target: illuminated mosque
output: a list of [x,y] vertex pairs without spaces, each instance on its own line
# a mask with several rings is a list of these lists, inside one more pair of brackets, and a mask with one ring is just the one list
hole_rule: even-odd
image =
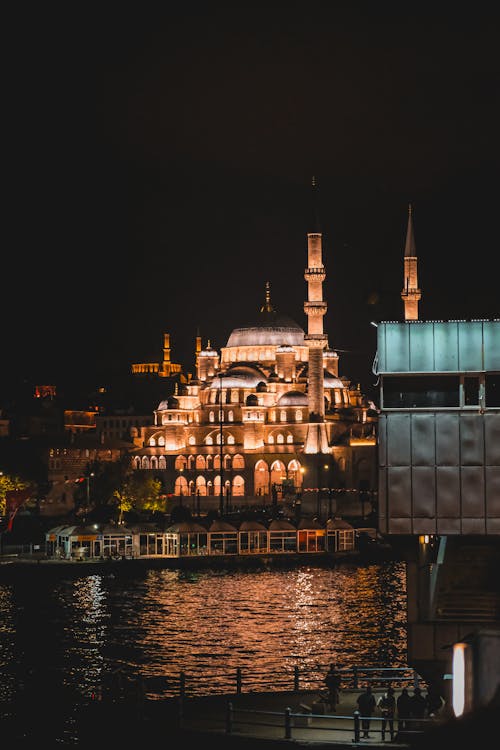
[[[339,376],[339,354],[330,347],[322,326],[327,304],[323,297],[323,285],[326,275],[323,263],[322,235],[315,211],[314,225],[307,235],[307,266],[304,272],[307,289],[304,311],[307,318],[307,333],[293,320],[273,308],[269,281],[265,287],[265,299],[255,320],[232,331],[225,346],[218,352],[208,344],[202,349],[200,336],[196,337],[196,373],[176,386],[174,394],[160,402],[154,413],[154,425],[137,429],[133,435],[132,467],[139,470],[152,470],[161,481],[165,492],[180,497],[203,498],[203,508],[217,507],[218,498],[237,506],[239,502],[281,500],[288,496],[311,499],[323,490],[357,491],[376,487],[376,431],[377,413],[372,403],[348,379]],[[313,195],[317,191],[313,179]]]

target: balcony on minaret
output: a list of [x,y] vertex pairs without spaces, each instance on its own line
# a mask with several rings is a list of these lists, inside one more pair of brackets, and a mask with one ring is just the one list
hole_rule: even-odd
[[327,308],[327,303],[323,301],[308,301],[304,302],[304,311],[306,315],[318,316],[322,316],[326,314]]
[[326,271],[323,265],[316,267],[309,267],[305,269],[304,273],[304,277],[306,281],[320,282],[323,283],[326,277]]
[[421,297],[421,290],[418,288],[405,287],[401,292],[401,296],[403,299],[407,298],[420,299]]

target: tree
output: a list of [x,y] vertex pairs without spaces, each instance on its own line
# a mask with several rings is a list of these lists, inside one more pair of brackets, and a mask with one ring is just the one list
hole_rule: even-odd
[[135,472],[124,479],[121,485],[115,489],[113,496],[119,510],[119,524],[123,523],[123,518],[124,514],[133,510],[139,512],[165,512],[166,506],[166,499],[160,495],[161,487],[161,482],[157,479]]
[[0,516],[6,516],[6,493],[12,491],[17,491],[27,489],[32,483],[23,479],[16,475],[12,475],[0,473]]

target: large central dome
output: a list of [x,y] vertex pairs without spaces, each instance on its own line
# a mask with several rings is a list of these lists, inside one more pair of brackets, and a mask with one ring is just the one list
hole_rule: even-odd
[[288,316],[277,312],[271,305],[269,283],[266,283],[266,300],[264,305],[261,309],[257,319],[241,327],[235,328],[230,335],[226,346],[230,348],[248,346],[279,346],[283,345],[294,346],[304,346],[304,340],[305,332],[295,321]]
[[297,323],[287,316],[275,312],[262,314],[259,319],[244,326],[234,329],[230,335],[226,347],[255,346],[270,345],[274,346],[287,345],[292,346],[297,345],[304,346],[304,331]]

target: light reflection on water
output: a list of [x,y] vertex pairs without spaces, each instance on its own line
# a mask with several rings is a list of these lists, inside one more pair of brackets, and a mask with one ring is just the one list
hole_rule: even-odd
[[217,683],[217,672],[226,675],[240,667],[244,678],[257,669],[269,688],[274,674],[292,671],[296,664],[302,669],[322,669],[332,661],[348,666],[406,666],[406,597],[404,563],[386,562],[371,566],[345,565],[329,569],[304,567],[287,570],[231,571],[206,571],[150,570],[144,575],[131,578],[94,575],[72,580],[42,581],[35,586],[25,582],[0,586],[0,701],[5,702],[39,696],[48,688],[53,692],[67,691],[76,699],[85,697],[101,685],[103,675],[119,667],[130,676],[178,678],[179,672],[215,674],[212,685]]

